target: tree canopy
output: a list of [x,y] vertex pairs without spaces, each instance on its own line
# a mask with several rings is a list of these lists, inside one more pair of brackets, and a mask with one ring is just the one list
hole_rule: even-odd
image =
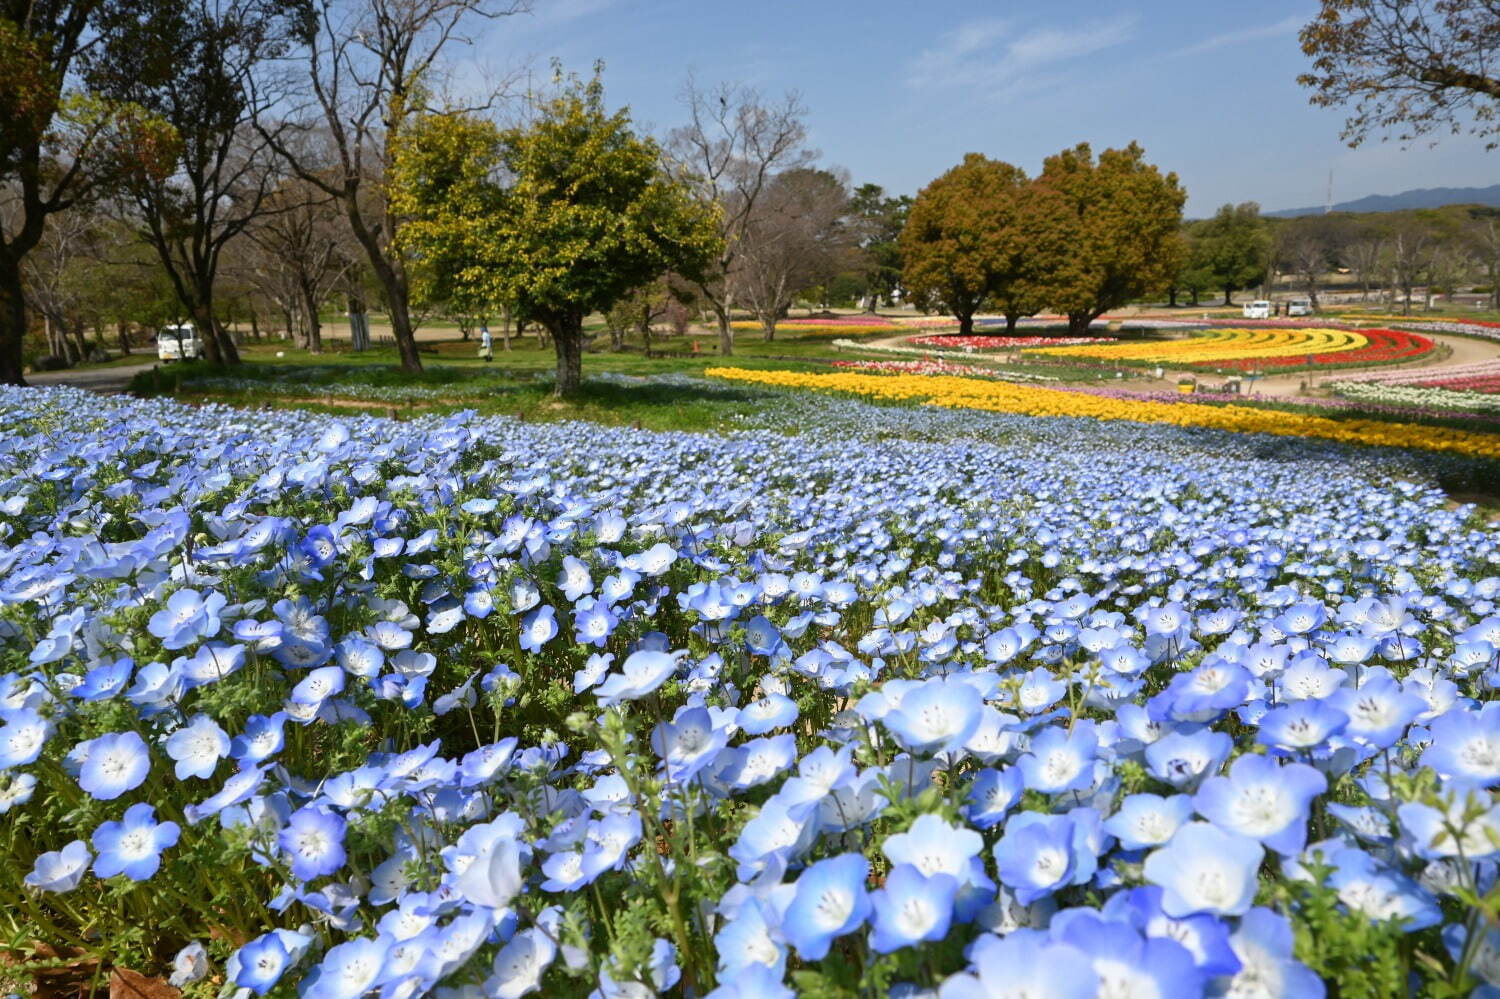
[[457,294],[478,301],[510,302],[521,319],[540,323],[551,334],[557,355],[557,394],[569,394],[580,385],[584,317],[593,312],[606,312],[629,293],[670,271],[690,278],[701,273],[720,248],[715,209],[691,198],[687,190],[663,171],[658,145],[634,132],[627,109],[608,113],[598,73],[588,82],[569,77],[556,95],[541,103],[531,124],[502,131],[477,118],[446,114],[412,131],[397,152],[396,204],[410,217],[402,240],[417,257],[440,268],[450,262],[461,266],[447,278]]
[[1189,269],[1202,272],[1204,283],[1198,287],[1211,286],[1223,291],[1226,305],[1232,304],[1232,292],[1260,284],[1266,274],[1271,248],[1271,236],[1255,202],[1246,202],[1237,206],[1225,204],[1212,218],[1196,224],[1192,227]]
[[1177,236],[1186,195],[1175,173],[1164,174],[1144,160],[1144,150],[1134,142],[1125,148],[1106,150],[1096,158],[1086,143],[1046,159],[1039,182],[1060,194],[1066,209],[1053,219],[1054,231],[1065,235],[1070,248],[1049,276],[1046,293],[1047,304],[1068,316],[1071,331],[1080,332],[1105,311],[1168,286],[1177,271],[1181,244]]
[[1488,0],[1322,0],[1318,15],[1299,34],[1303,50],[1312,60],[1312,70],[1299,76],[1299,83],[1313,90],[1313,105],[1350,108],[1342,136],[1355,146],[1372,133],[1391,132],[1404,141],[1443,130],[1455,134],[1467,129],[1489,140],[1489,149],[1500,143],[1500,78],[1494,70],[1500,51],[1500,7]]

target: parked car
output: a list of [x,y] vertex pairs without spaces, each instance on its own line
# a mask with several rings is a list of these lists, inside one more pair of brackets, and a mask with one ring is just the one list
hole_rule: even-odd
[[1270,319],[1274,314],[1274,308],[1271,302],[1266,300],[1257,300],[1244,304],[1243,309],[1243,319]]
[[1294,298],[1289,301],[1287,305],[1287,314],[1290,317],[1301,316],[1309,316],[1313,314],[1312,304],[1309,298]]
[[197,334],[194,326],[190,324],[164,326],[157,334],[157,348],[159,361],[168,362],[176,360],[200,358],[202,352],[202,343]]

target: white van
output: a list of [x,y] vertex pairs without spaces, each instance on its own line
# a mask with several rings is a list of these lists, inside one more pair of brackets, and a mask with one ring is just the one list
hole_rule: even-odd
[[158,359],[164,362],[185,359],[195,359],[200,357],[202,352],[202,344],[192,324],[164,326],[157,335]]
[[1268,319],[1273,316],[1274,310],[1271,302],[1266,300],[1257,300],[1244,304],[1243,309],[1243,319]]
[[1288,301],[1287,309],[1287,315],[1291,317],[1300,316],[1309,316],[1313,314],[1312,304],[1309,298],[1295,298]]

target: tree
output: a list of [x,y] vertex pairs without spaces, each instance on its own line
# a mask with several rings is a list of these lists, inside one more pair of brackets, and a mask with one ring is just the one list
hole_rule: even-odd
[[110,133],[110,154],[132,221],[156,253],[178,297],[202,338],[206,358],[213,363],[238,363],[238,350],[214,308],[215,285],[226,245],[241,236],[267,208],[267,196],[276,183],[276,161],[267,139],[252,127],[259,92],[254,77],[284,52],[292,29],[283,4],[265,0],[121,0],[102,25],[116,40],[117,51],[105,59],[88,59],[95,85],[112,99],[146,109],[150,119],[131,118]]
[[1377,232],[1366,230],[1363,234],[1356,237],[1346,249],[1344,257],[1350,269],[1361,288],[1361,301],[1368,301],[1371,289],[1376,286],[1379,277],[1385,268],[1386,243]]
[[871,312],[878,308],[881,300],[891,300],[900,286],[902,263],[899,240],[914,199],[908,195],[889,197],[880,185],[868,183],[857,187],[850,198],[849,213],[857,244],[863,253],[861,265],[862,295]]
[[[529,0],[370,0],[350,6],[335,0],[308,0],[301,39],[307,74],[304,83],[258,119],[258,126],[298,176],[322,190],[340,206],[353,236],[366,255],[386,305],[401,364],[408,371],[421,371],[412,312],[411,279],[401,249],[400,229],[406,221],[393,207],[386,182],[398,149],[412,124],[431,110],[427,99],[445,50],[454,42],[468,42],[463,32],[474,23],[529,11]],[[293,129],[282,131],[281,112],[288,103]]]
[[1493,71],[1500,49],[1500,7],[1490,0],[1322,0],[1318,15],[1300,31],[1303,52],[1312,58],[1312,71],[1299,75],[1299,83],[1313,90],[1311,102],[1322,107],[1351,107],[1342,136],[1356,146],[1372,133],[1394,131],[1401,142],[1443,130],[1457,135],[1467,127],[1495,147],[1494,137],[1500,132],[1500,77]]
[[1067,208],[1054,219],[1055,232],[1068,240],[1069,250],[1046,284],[1048,304],[1067,315],[1071,334],[1083,335],[1093,320],[1107,311],[1156,290],[1165,290],[1179,265],[1180,243],[1177,238],[1185,196],[1174,172],[1163,175],[1156,166],[1144,162],[1144,151],[1136,142],[1123,149],[1108,149],[1095,160],[1088,143],[1046,159],[1039,183],[1059,193]]
[[735,299],[732,277],[752,215],[770,179],[779,172],[808,165],[813,155],[803,147],[806,110],[797,95],[789,92],[778,104],[768,104],[754,88],[725,83],[705,92],[690,77],[683,91],[683,101],[689,112],[689,123],[670,132],[667,145],[672,171],[702,205],[717,208],[719,253],[695,283],[717,320],[721,355],[733,354],[733,331],[729,322]]
[[557,95],[539,105],[533,123],[503,131],[474,116],[449,115],[438,133],[421,130],[412,135],[421,152],[403,150],[397,177],[398,204],[413,217],[404,239],[415,254],[461,254],[469,263],[460,279],[475,296],[513,303],[520,320],[537,322],[548,331],[556,352],[556,395],[572,394],[580,385],[584,317],[595,311],[606,312],[632,291],[672,271],[696,279],[720,252],[713,208],[701,204],[663,170],[658,145],[634,133],[627,111],[605,111],[603,86],[597,73],[588,83],[569,77]]
[[729,280],[738,299],[742,301],[763,326],[766,341],[774,338],[777,324],[800,293],[832,277],[851,243],[845,219],[849,198],[844,179],[831,171],[797,168],[773,176],[748,219],[742,237],[739,257]]
[[1491,309],[1500,310],[1500,224],[1494,216],[1475,220],[1471,225],[1469,231],[1469,240],[1479,262],[1484,268],[1488,280]]
[[90,99],[76,85],[76,61],[86,44],[107,44],[91,31],[108,5],[102,0],[0,0],[0,171],[0,196],[8,203],[0,218],[0,384],[24,384],[22,354],[28,323],[22,261],[40,244],[50,218],[88,197],[97,177],[94,158],[98,138],[109,120],[111,110]]
[[1391,235],[1389,260],[1395,290],[1402,294],[1404,315],[1410,315],[1413,290],[1420,279],[1429,257],[1430,236],[1424,228],[1409,223],[1400,227]]
[[1308,296],[1311,306],[1315,310],[1319,307],[1318,283],[1329,268],[1330,247],[1320,218],[1315,215],[1292,220],[1279,231],[1277,255],[1297,277]]
[[306,348],[315,354],[322,351],[320,308],[351,263],[342,251],[343,234],[332,201],[315,187],[295,178],[288,178],[268,197],[268,210],[261,222],[246,232],[258,250],[255,269],[286,297],[289,311],[300,312]]
[[1017,284],[1036,273],[1037,256],[1028,245],[1023,220],[1028,217],[1027,180],[1020,168],[970,152],[961,162],[918,192],[900,239],[903,285],[919,299],[936,303],[958,318],[961,334],[972,333],[974,315],[991,296],[1011,298]]
[[1248,202],[1236,206],[1227,204],[1221,207],[1214,217],[1196,225],[1194,232],[1195,263],[1208,271],[1212,285],[1224,291],[1224,305],[1232,305],[1232,292],[1257,285],[1264,279],[1270,237],[1256,203]]

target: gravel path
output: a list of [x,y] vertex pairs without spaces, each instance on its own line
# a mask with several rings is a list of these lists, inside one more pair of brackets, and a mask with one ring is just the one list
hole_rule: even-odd
[[60,385],[76,387],[105,394],[121,394],[133,376],[156,366],[157,361],[151,360],[135,365],[35,373],[26,376],[27,383],[36,386]]

